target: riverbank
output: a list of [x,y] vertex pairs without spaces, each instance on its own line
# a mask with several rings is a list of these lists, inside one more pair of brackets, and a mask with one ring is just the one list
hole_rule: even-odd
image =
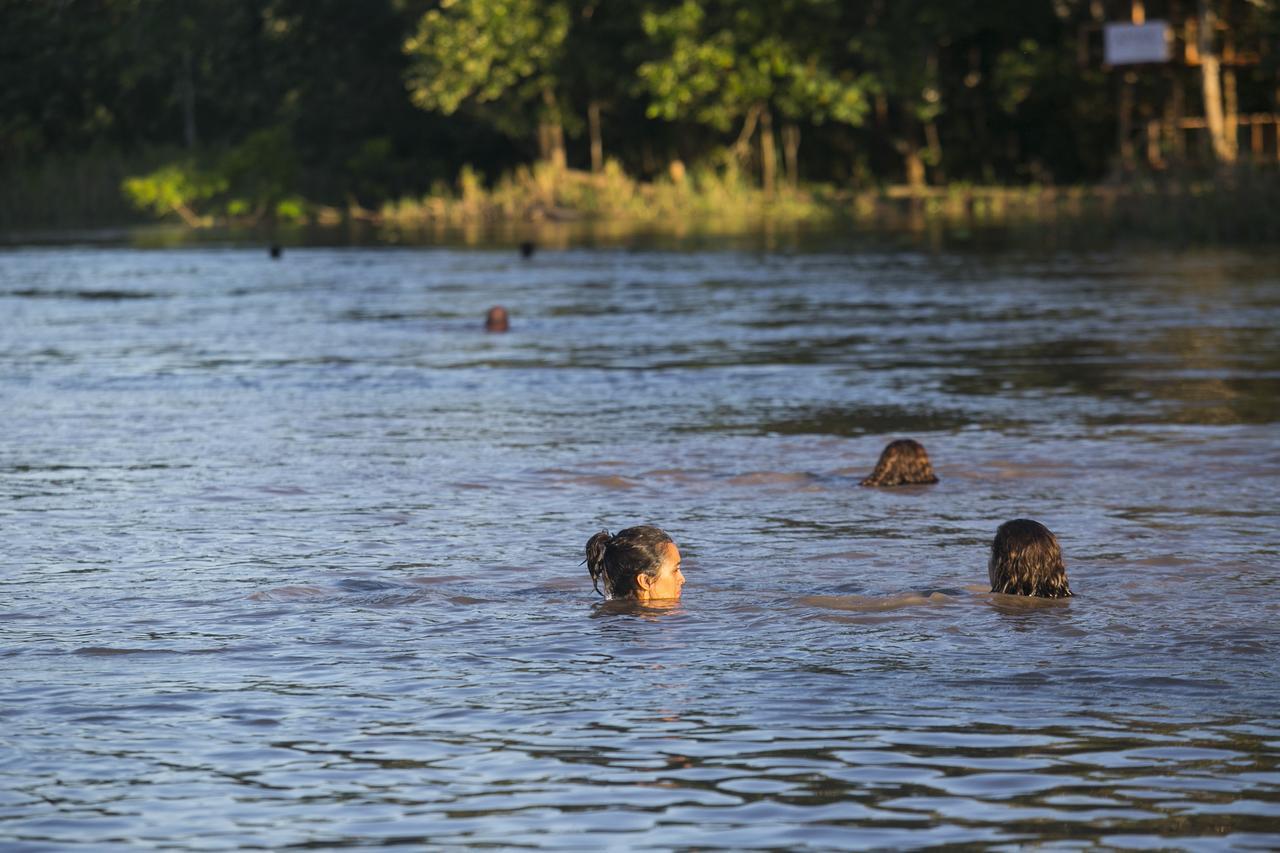
[[112,228],[175,222],[196,230],[318,228],[377,232],[376,242],[483,242],[497,235],[592,233],[620,241],[630,235],[744,235],[781,229],[853,230],[956,237],[996,231],[1030,239],[1045,236],[1091,240],[1130,239],[1178,244],[1264,244],[1280,242],[1280,171],[1245,169],[1213,175],[1146,175],[1115,183],[1075,187],[951,185],[940,187],[887,186],[853,189],[824,185],[781,186],[768,193],[732,170],[673,166],[667,174],[654,181],[637,181],[611,163],[598,174],[540,166],[522,167],[490,184],[466,168],[452,185],[438,181],[428,192],[369,207],[352,198],[343,206],[309,203],[296,194],[276,205],[275,216],[229,215],[243,206],[215,198],[177,202],[183,209],[152,203],[148,211],[130,203],[122,187],[147,171],[141,159],[96,155],[9,173],[0,185],[0,240],[18,243],[24,234],[82,228]]
[[492,192],[462,181],[460,193],[437,193],[421,199],[405,199],[377,210],[323,210],[318,219],[334,224],[352,218],[410,233],[498,225],[591,222],[613,232],[640,231],[729,234],[778,228],[850,228],[912,234],[940,232],[963,239],[966,233],[1001,231],[1016,234],[1053,233],[1067,238],[1096,239],[1128,238],[1159,242],[1218,244],[1280,243],[1280,173],[1245,170],[1218,175],[1177,178],[1148,176],[1121,183],[1071,187],[1036,186],[1010,187],[959,184],[943,187],[892,186],[848,191],[828,186],[781,188],[772,193],[712,174],[640,184],[620,174],[566,173],[557,182],[532,171],[499,183]]

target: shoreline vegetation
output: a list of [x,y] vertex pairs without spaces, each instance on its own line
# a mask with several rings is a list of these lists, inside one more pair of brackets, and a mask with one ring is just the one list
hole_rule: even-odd
[[962,236],[972,229],[1034,234],[1046,232],[1088,239],[1133,239],[1172,243],[1261,244],[1280,242],[1280,171],[1250,166],[1197,173],[1142,175],[1111,183],[1074,186],[992,186],[957,183],[941,186],[883,186],[851,190],[826,184],[782,184],[769,193],[732,167],[687,169],[677,161],[658,179],[641,182],[610,160],[597,174],[540,163],[521,167],[489,184],[476,171],[464,166],[453,186],[437,181],[428,193],[366,207],[350,195],[346,206],[314,204],[301,197],[268,192],[254,198],[234,197],[216,174],[174,164],[139,174],[141,158],[121,155],[91,155],[5,175],[0,187],[0,231],[9,243],[20,242],[22,233],[174,223],[194,231],[241,229],[273,232],[280,228],[358,226],[391,232],[406,240],[440,238],[443,234],[508,232],[581,227],[619,237],[632,233],[744,235],[765,228],[807,228],[925,234],[942,230]]
[[452,230],[600,232],[723,234],[826,228],[831,235],[1008,231],[1013,238],[1237,244],[1280,243],[1280,0],[1166,0],[992,4],[872,0],[430,0],[187,0],[70,0],[53,4],[1,0],[0,67],[10,71],[0,119],[0,239],[13,243],[13,232],[176,223],[196,234],[232,229],[279,236],[294,228],[380,230],[408,241]]

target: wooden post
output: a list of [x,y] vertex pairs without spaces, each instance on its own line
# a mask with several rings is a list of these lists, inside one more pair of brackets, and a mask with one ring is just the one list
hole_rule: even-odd
[[1161,149],[1161,121],[1157,119],[1150,119],[1146,125],[1146,155],[1148,163],[1153,169],[1160,170],[1164,169],[1167,165],[1163,157]]
[[1239,142],[1238,125],[1238,103],[1237,80],[1235,69],[1229,66],[1222,69],[1223,104],[1224,118],[1224,131],[1226,146],[1230,153],[1230,160],[1235,161],[1238,157]]
[[1133,129],[1134,93],[1136,76],[1131,70],[1121,75],[1117,129],[1121,171],[1130,172],[1134,169]]
[[1165,145],[1169,157],[1175,165],[1182,165],[1185,158],[1185,145],[1179,123],[1184,114],[1184,99],[1182,81],[1176,69],[1170,69],[1168,76],[1170,95],[1165,102]]

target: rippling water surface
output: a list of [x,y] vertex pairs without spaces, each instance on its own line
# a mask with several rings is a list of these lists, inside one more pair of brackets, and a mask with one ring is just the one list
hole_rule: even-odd
[[[1280,254],[555,251],[524,261],[512,250],[294,249],[274,263],[261,248],[57,249],[0,251],[0,842],[6,849],[417,846],[740,848],[994,846],[1075,840],[1122,847],[1269,848],[1280,840]],[[646,521],[665,526],[685,552],[685,598],[673,609],[630,611],[600,605],[579,560],[589,534]],[[1060,535],[1076,599],[1049,602],[991,596],[984,588],[988,542],[1003,519],[1038,518]],[[858,487],[886,442],[907,435],[926,444],[942,482],[881,491]],[[480,320],[495,302],[512,310],[509,334],[485,335]]]

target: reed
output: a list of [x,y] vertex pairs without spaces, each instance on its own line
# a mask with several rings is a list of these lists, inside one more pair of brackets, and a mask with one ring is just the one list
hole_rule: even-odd
[[568,170],[556,170],[543,164],[520,168],[485,188],[476,174],[464,168],[454,188],[437,186],[426,196],[387,203],[379,211],[350,211],[356,217],[398,227],[461,226],[481,223],[603,221],[627,222],[644,229],[663,222],[675,226],[713,222],[725,230],[738,230],[772,220],[807,222],[829,219],[838,209],[813,191],[787,188],[769,195],[732,172],[702,168],[686,175],[681,171],[653,182],[641,182],[627,176],[618,164],[610,162],[597,174]]

